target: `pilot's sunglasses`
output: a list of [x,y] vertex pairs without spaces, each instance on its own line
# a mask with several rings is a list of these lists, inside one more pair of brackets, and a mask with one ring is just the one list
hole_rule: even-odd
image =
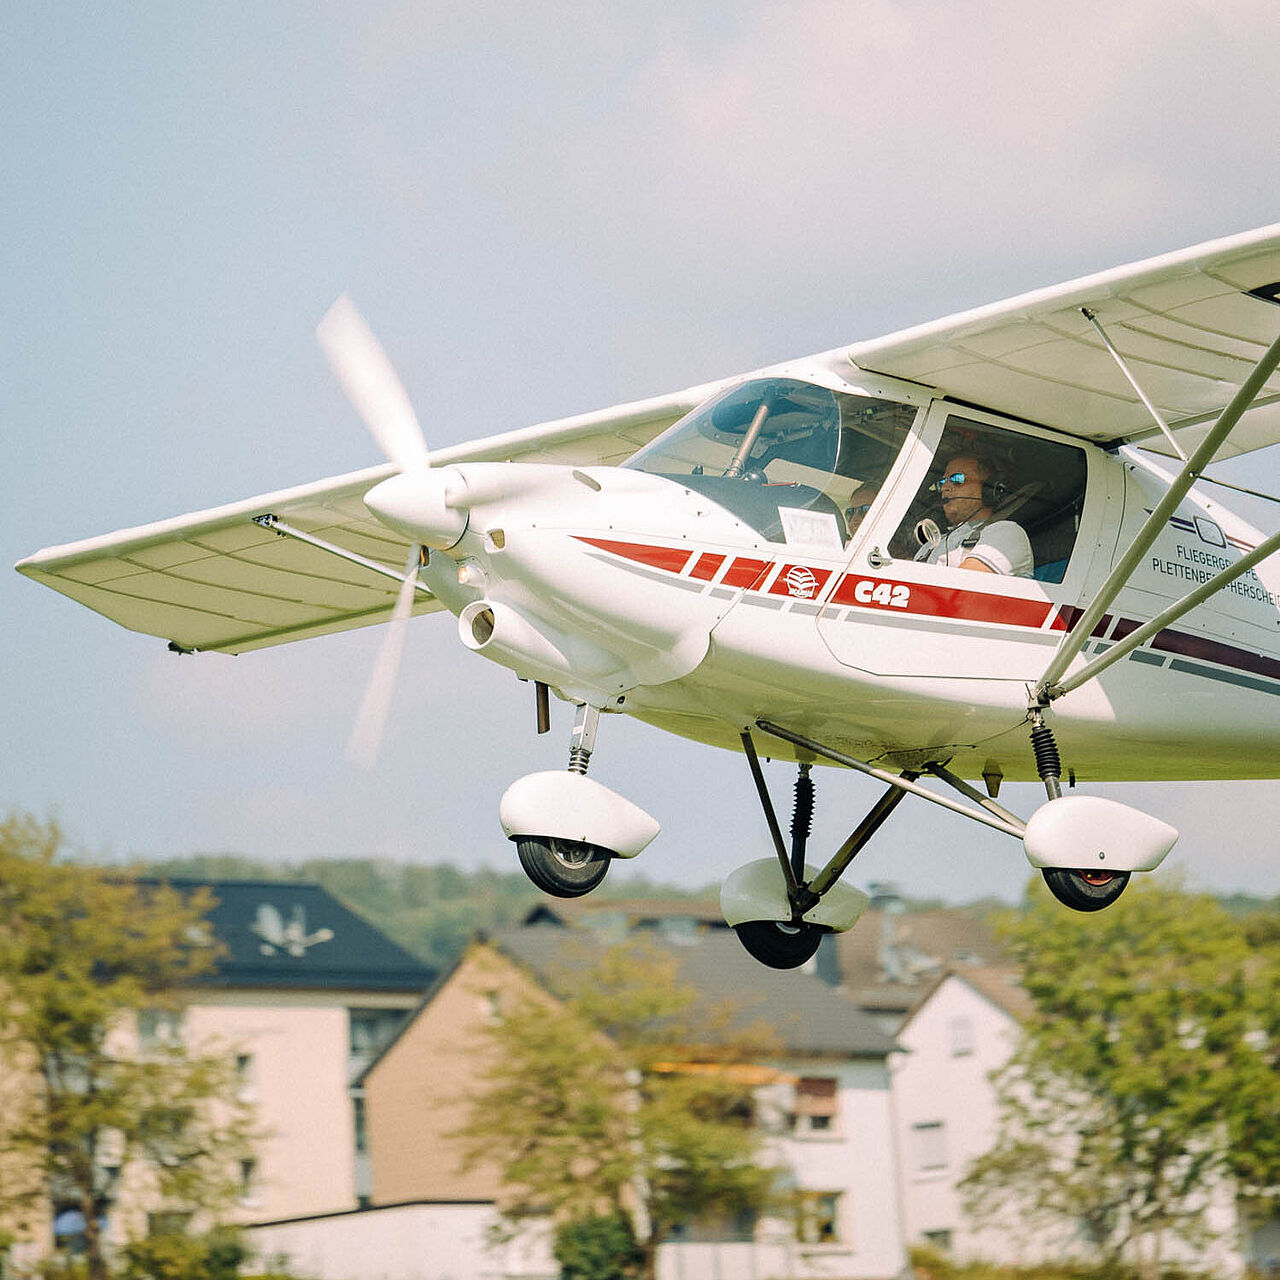
[[871,508],[871,503],[847,507],[846,516],[865,516]]
[[940,489],[943,485],[958,486],[963,485],[966,481],[966,473],[962,471],[958,471],[947,475],[942,475],[935,480],[931,488],[935,490]]

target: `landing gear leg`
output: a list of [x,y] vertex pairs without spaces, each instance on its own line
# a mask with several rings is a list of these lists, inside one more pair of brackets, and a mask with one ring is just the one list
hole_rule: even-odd
[[[748,864],[727,881],[722,896],[726,916],[746,950],[760,962],[777,969],[798,968],[814,955],[825,933],[850,927],[866,904],[866,896],[838,883],[845,869],[906,794],[900,787],[890,787],[823,869],[813,875],[804,860],[811,825],[814,795],[810,763],[800,763],[796,785],[790,851],[786,849],[750,733],[742,732],[741,739],[773,840],[786,897],[776,894],[777,872],[768,862]],[[823,903],[833,891],[840,896],[839,903]],[[771,917],[750,918],[771,907]],[[918,774],[902,775],[914,781]]]
[[[589,842],[549,836],[524,836],[515,838],[521,866],[535,886],[554,896],[568,898],[585,895],[600,884],[607,873],[613,855],[611,849]],[[577,708],[569,749],[569,772],[585,778],[595,743],[600,711],[588,704],[580,704]]]
[[[1043,867],[1042,876],[1049,890],[1058,901],[1076,911],[1095,912],[1112,904],[1126,888],[1130,878],[1129,872],[1109,872],[1069,868]],[[1032,707],[1030,714],[1032,724],[1031,739],[1038,771],[1043,782],[1050,802],[1061,798],[1061,761],[1052,731],[1045,722],[1042,708]]]

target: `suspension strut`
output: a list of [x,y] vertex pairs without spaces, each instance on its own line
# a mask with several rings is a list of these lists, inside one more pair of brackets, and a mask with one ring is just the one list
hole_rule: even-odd
[[815,792],[810,763],[801,763],[795,785],[793,815],[791,825],[791,863],[797,881],[803,882],[807,841],[811,831],[815,797]]
[[1033,707],[1030,712],[1032,726],[1030,734],[1037,769],[1050,800],[1061,798],[1061,760],[1052,729],[1044,722],[1043,711],[1038,707]]

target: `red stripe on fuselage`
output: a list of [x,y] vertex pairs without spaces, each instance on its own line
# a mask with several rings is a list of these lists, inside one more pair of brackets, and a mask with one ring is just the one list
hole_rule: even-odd
[[[1042,602],[916,582],[903,582],[857,574],[845,574],[833,592],[830,603],[885,611],[1034,628],[1043,626],[1055,606]],[[689,567],[693,550],[581,536],[577,539],[591,546],[647,566],[679,574]],[[736,555],[724,570],[720,583],[728,587],[760,590],[778,561]],[[797,594],[788,583],[787,575],[813,574],[814,588],[809,598],[819,597],[833,570],[787,562],[783,564],[770,590],[775,595],[789,596]],[[719,553],[703,552],[694,560],[688,576],[705,581],[713,580],[727,557]],[[1065,606],[1053,624],[1061,628]],[[879,599],[870,598],[877,586]]]
[[[916,582],[901,582],[858,574],[847,574],[838,585],[829,603],[902,613],[1037,628],[1045,622],[1052,606],[1046,602],[1023,599]],[[858,591],[862,583],[870,583],[870,591],[865,587]],[[870,598],[879,587],[879,599]]]
[[693,553],[690,549],[641,544],[579,536],[579,540],[597,548],[636,562],[677,574],[682,571]]
[[751,588],[757,586],[763,579],[771,567],[771,562],[747,557],[736,557],[726,572],[721,583],[726,586]]
[[690,571],[690,577],[702,580],[712,580],[727,557],[722,554],[705,552],[700,555]]

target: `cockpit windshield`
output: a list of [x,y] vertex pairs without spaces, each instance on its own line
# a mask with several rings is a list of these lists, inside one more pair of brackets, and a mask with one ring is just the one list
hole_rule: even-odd
[[689,413],[624,465],[673,480],[701,492],[771,540],[842,546],[868,510],[893,463],[917,414],[914,406],[840,392],[800,380],[782,377],[754,380],[735,387]]

